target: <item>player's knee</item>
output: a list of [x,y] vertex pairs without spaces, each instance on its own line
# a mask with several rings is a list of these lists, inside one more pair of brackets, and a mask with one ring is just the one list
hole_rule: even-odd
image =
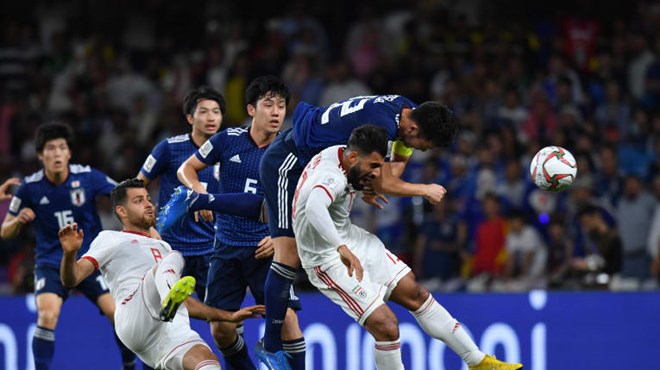
[[54,329],[58,323],[59,312],[53,310],[47,309],[39,309],[38,312],[38,326],[43,327],[50,329]]
[[214,339],[216,346],[220,349],[226,348],[232,345],[236,339],[237,334],[235,324],[231,323],[217,322],[213,322],[210,327],[211,333]]
[[302,331],[299,325],[298,317],[294,310],[288,308],[286,312],[284,323],[282,329],[282,340],[292,340],[297,339],[302,337],[303,335]]
[[390,309],[385,306],[382,306],[372,313],[367,319],[364,324],[365,328],[373,335],[376,340],[381,341],[392,341],[399,338],[399,334],[398,319]]

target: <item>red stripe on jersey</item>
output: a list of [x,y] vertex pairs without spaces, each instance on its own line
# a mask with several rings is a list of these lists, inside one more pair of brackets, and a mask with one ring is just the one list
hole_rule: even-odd
[[94,258],[90,256],[83,256],[82,259],[85,259],[93,263],[94,266],[97,271],[99,269],[99,265],[97,260]]
[[361,317],[364,313],[364,311],[358,303],[346,292],[340,287],[323,271],[318,267],[314,267],[315,271],[318,277],[332,290],[336,292],[359,317]]
[[335,200],[334,199],[330,192],[325,186],[321,185],[316,185],[312,188],[320,188],[324,190],[330,198],[331,202]]

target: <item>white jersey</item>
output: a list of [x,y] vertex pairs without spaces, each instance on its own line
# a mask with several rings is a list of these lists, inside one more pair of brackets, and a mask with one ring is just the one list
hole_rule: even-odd
[[[309,268],[320,265],[338,256],[336,249],[342,244],[346,244],[359,232],[357,227],[352,224],[349,217],[351,208],[357,192],[349,184],[345,173],[341,166],[340,160],[345,146],[331,146],[322,151],[312,158],[305,168],[299,180],[293,203],[293,228],[296,236],[297,246],[303,268]],[[314,204],[308,201],[311,193],[320,190],[324,191],[331,203],[327,206],[333,225],[327,225],[328,230],[334,226],[340,240],[330,240],[309,222],[307,210],[313,207],[325,207],[325,204]]]
[[172,251],[168,243],[138,233],[126,231],[102,231],[92,242],[88,252],[81,257],[92,262],[96,268],[100,270],[108,285],[117,306],[125,299],[134,293],[139,286],[146,272],[152,269],[154,265]]

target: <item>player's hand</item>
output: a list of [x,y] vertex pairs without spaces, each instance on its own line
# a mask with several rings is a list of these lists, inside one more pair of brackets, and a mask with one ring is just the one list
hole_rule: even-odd
[[266,235],[258,244],[258,248],[255,252],[255,259],[263,259],[268,258],[274,255],[274,249],[271,237]]
[[368,187],[365,187],[362,191],[362,200],[366,203],[374,206],[379,209],[383,209],[385,204],[389,203],[388,199],[383,195]]
[[0,201],[7,200],[5,199],[9,199],[13,196],[12,195],[9,191],[10,187],[12,186],[16,186],[20,184],[20,180],[19,179],[14,177],[15,178],[10,178],[5,181],[1,186],[0,184]]
[[18,222],[23,225],[32,222],[35,218],[36,216],[34,212],[31,208],[23,208],[16,217]]
[[346,266],[348,271],[348,276],[352,277],[354,272],[358,281],[361,282],[363,277],[363,268],[359,260],[350,250],[346,245],[341,245],[337,250],[340,255],[341,262]]
[[199,210],[194,213],[195,221],[198,222],[200,218],[204,220],[205,221],[213,221],[214,219],[213,211],[209,210]]
[[251,306],[245,307],[231,314],[230,321],[233,322],[238,323],[246,319],[262,317],[265,313],[265,306],[261,305]]
[[66,224],[63,228],[59,230],[58,235],[62,247],[65,253],[77,253],[81,246],[84,238],[84,233],[82,229],[78,229],[77,222],[72,224]]
[[444,197],[446,193],[446,189],[442,186],[438,184],[426,184],[426,191],[423,197],[428,200],[431,204],[435,205],[441,202]]

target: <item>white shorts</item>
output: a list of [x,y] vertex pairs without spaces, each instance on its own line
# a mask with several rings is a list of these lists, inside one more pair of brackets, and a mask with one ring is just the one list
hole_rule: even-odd
[[182,304],[172,322],[164,322],[159,319],[160,300],[155,283],[152,271],[148,271],[143,279],[142,283],[136,291],[117,305],[115,313],[115,330],[121,341],[145,363],[151,367],[158,369],[183,369],[183,357],[194,345],[201,345],[208,346],[198,333],[191,329],[187,309]]
[[354,275],[350,278],[346,266],[341,262],[338,253],[337,258],[317,266],[305,269],[311,283],[330,299],[341,307],[344,311],[362,326],[372,312],[387,300],[399,281],[412,270],[403,261],[387,250],[379,238],[370,233],[364,231],[356,238],[346,243],[362,264],[364,271],[363,279],[360,283]]

